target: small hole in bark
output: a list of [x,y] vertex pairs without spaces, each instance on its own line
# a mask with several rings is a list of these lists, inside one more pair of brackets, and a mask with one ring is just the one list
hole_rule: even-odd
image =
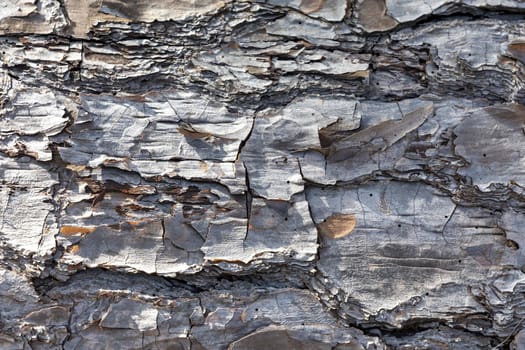
[[257,308],[255,308],[255,311],[258,312],[260,310]]
[[462,263],[462,260],[460,259],[459,258],[458,263]]
[[506,242],[506,246],[514,250],[518,250],[519,248],[519,244],[516,242],[512,240],[507,240]]
[[448,218],[448,215],[443,216],[446,218]]
[[399,229],[402,225],[400,224],[398,224]]
[[288,221],[288,218],[286,217],[283,219],[286,221]]
[[373,197],[373,194],[371,193],[368,195],[371,197]]
[[427,296],[429,296],[429,293],[427,292],[424,294]]
[[288,184],[291,182],[288,180],[285,182]]
[[484,152],[483,157],[486,157],[486,154]]

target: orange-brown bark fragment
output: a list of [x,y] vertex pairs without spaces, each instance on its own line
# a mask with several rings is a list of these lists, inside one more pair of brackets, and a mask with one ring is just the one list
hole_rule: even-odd
[[327,238],[338,239],[346,236],[351,233],[354,229],[356,225],[356,217],[352,214],[334,214],[318,225],[319,230],[322,235]]
[[79,250],[80,249],[78,244],[74,244],[76,245],[73,245],[67,248],[67,252],[71,254],[76,254]]
[[67,236],[71,235],[80,234],[88,234],[94,232],[96,228],[95,227],[91,227],[75,226],[65,225],[60,228],[60,233]]

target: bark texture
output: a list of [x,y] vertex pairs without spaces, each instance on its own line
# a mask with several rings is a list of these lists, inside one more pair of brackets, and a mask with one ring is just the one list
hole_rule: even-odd
[[0,0],[0,348],[8,350],[73,349],[332,349],[525,349],[525,21],[525,2],[517,0]]

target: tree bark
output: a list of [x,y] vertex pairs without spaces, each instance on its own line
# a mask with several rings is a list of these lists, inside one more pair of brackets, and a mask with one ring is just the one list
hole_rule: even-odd
[[61,0],[0,0],[0,349],[22,349],[525,349],[525,234],[525,65],[525,3],[517,0]]

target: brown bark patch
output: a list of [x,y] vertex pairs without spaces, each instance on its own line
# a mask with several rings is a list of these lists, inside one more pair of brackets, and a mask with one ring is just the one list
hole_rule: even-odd
[[73,254],[77,254],[80,249],[80,248],[78,244],[74,244],[76,245],[73,245],[67,248],[66,251],[70,254],[75,255]]
[[326,219],[321,223],[318,226],[320,233],[325,237],[335,239],[341,238],[346,236],[351,233],[354,229],[356,225],[356,217],[352,214],[334,214]]
[[95,227],[75,226],[67,225],[60,227],[60,233],[67,236],[71,235],[80,234],[87,234],[91,233],[95,231]]
[[300,7],[301,11],[307,14],[315,12],[320,10],[324,4],[325,0],[302,0]]
[[525,41],[516,41],[518,42],[513,42],[508,45],[508,50],[512,55],[513,56],[519,60],[525,63]]
[[380,31],[386,31],[391,29],[395,27],[398,23],[395,19],[391,17],[387,14],[387,10],[385,0],[362,0],[359,5],[358,12],[358,22],[365,30],[369,32]]

